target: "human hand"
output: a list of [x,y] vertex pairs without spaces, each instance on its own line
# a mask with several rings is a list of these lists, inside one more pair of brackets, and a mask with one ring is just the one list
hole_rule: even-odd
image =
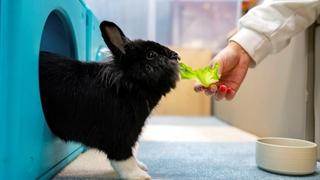
[[234,42],[230,42],[227,47],[226,47],[216,55],[213,59],[212,66],[216,63],[220,63],[220,69],[221,77],[218,83],[207,88],[197,84],[193,87],[196,92],[203,92],[207,95],[215,96],[215,100],[221,100],[225,98],[229,100],[233,99],[241,84],[246,74],[250,64],[251,58],[240,45]]

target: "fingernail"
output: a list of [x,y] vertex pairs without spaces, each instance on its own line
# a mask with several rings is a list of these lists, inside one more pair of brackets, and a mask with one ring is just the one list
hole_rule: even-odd
[[215,94],[216,93],[216,89],[210,89],[211,94]]
[[224,85],[220,85],[219,88],[220,93],[221,92],[225,92],[227,89],[228,88]]
[[234,91],[230,88],[228,88],[226,92],[228,94],[232,94],[233,92]]
[[212,85],[210,88],[210,89],[212,92],[216,92],[217,90],[217,86],[216,85]]
[[194,89],[196,92],[199,92],[203,90],[203,87],[201,86],[195,86]]
[[210,90],[205,90],[205,95],[209,96],[213,94],[212,93]]

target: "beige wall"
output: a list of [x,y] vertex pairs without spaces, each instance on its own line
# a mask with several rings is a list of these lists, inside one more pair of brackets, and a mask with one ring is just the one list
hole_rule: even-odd
[[298,138],[306,138],[307,133],[306,128],[307,120],[306,120],[308,93],[306,90],[307,82],[307,33],[305,32],[298,35],[285,50],[280,53],[270,56],[255,68],[250,70],[241,88],[236,97],[236,99],[230,102],[214,102],[214,112],[216,116],[227,121],[236,126],[255,134],[259,136],[280,136]]
[[[193,87],[195,82],[191,80],[181,80],[177,83],[177,87],[164,97],[161,100],[158,106],[154,110],[153,115],[177,115],[190,116],[188,115],[195,116],[210,116],[212,108],[211,107],[211,98],[207,96],[202,93],[194,93]],[[185,63],[194,68],[199,68],[208,65],[212,57],[212,52],[208,49],[184,48],[172,48],[178,52],[181,57],[181,61]]]
[[315,45],[316,51],[315,56],[315,95],[315,103],[314,101],[315,107],[315,141],[318,145],[318,160],[320,160],[320,17],[318,20],[318,25],[316,29],[315,41],[316,47]]

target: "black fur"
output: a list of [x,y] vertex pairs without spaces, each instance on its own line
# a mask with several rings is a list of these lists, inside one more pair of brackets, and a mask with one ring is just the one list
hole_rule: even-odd
[[132,148],[135,144],[147,118],[151,111],[157,104],[161,97],[170,91],[175,85],[178,78],[178,68],[177,59],[179,58],[175,52],[155,42],[139,40],[130,41],[114,23],[103,21],[100,26],[103,38],[113,55],[112,60],[107,62],[83,62],[64,57],[53,53],[45,52],[40,52],[40,64],[39,71],[41,99],[46,120],[52,132],[63,140],[80,142],[88,146],[97,148],[103,151],[107,154],[109,159],[116,160],[123,160],[132,156]]

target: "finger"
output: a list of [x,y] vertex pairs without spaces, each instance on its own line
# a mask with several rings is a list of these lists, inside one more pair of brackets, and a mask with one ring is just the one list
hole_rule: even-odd
[[211,60],[212,63],[216,63],[220,61],[221,59],[221,55],[222,51],[218,52],[220,53],[215,54],[215,56],[213,56],[213,58]]
[[226,92],[225,98],[228,100],[232,100],[234,97],[236,93],[236,91],[235,91],[230,88],[228,88]]
[[216,91],[214,91],[209,88],[205,89],[204,91],[207,96],[211,96],[215,95]]
[[212,92],[216,92],[217,90],[217,85],[213,84],[209,87]]
[[204,91],[205,95],[210,96],[212,95],[212,93],[209,89],[205,89]]
[[220,58],[216,56],[214,59],[213,58],[210,64],[210,67],[214,67],[214,65],[218,63],[219,65],[218,74],[222,74],[223,66],[222,68],[223,64]]
[[215,94],[217,90],[217,86],[214,84],[210,85],[209,87],[205,88],[204,89],[206,95],[210,96],[215,95]]
[[224,97],[225,96],[217,91],[215,94],[215,100],[218,101],[222,100]]
[[194,90],[195,92],[199,92],[204,91],[205,88],[200,84],[195,84],[194,86]]
[[211,64],[211,68],[212,67],[216,64],[218,63],[219,64],[219,68],[218,73],[221,74],[222,74],[223,70],[223,66],[224,62],[225,59],[223,54],[222,51],[220,52],[215,56],[213,57],[210,64]]
[[225,85],[222,85],[218,86],[218,89],[216,93],[216,100],[218,100],[218,101],[223,99],[224,98],[226,94],[227,88]]

